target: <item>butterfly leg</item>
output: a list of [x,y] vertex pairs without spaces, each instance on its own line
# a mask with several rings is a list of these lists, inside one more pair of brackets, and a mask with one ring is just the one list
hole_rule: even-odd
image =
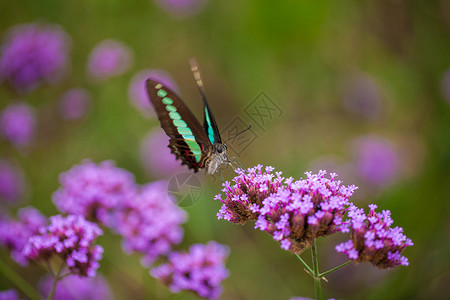
[[217,171],[218,175],[218,176],[222,183],[226,182],[225,181],[222,174],[222,169],[221,171],[220,165]]
[[[232,175],[230,176],[234,176],[235,170],[236,170],[233,165],[232,163],[227,163],[225,167],[227,171]],[[231,170],[230,168],[231,166]]]
[[231,157],[229,158],[231,163],[234,164],[236,164],[238,167],[239,168],[243,170],[244,170],[243,166],[241,164],[237,158],[238,157]]

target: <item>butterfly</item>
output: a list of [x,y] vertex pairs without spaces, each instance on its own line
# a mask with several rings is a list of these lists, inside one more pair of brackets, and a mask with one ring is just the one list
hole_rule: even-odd
[[[175,92],[161,83],[150,78],[146,80],[146,86],[150,100],[157,113],[161,127],[170,138],[168,146],[177,159],[181,159],[183,165],[187,165],[189,169],[193,169],[196,173],[201,169],[205,169],[207,174],[213,174],[219,169],[222,164],[231,165],[236,160],[230,160],[226,154],[227,146],[222,140],[216,121],[207,101],[200,74],[197,63],[192,58],[191,63],[191,70],[204,103],[204,122],[202,126],[188,107]],[[251,123],[249,128],[241,132],[241,133],[251,128]]]

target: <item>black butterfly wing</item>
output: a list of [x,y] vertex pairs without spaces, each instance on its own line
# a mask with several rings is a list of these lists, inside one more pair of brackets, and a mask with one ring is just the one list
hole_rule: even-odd
[[208,104],[203,86],[203,84],[197,62],[195,58],[190,58],[191,71],[192,71],[198,88],[203,100],[204,104],[204,122],[203,126],[208,138],[212,144],[217,143],[222,143],[218,127],[213,114]]
[[204,103],[204,122],[203,126],[208,138],[212,144],[217,143],[222,143],[222,142],[217,124],[215,120],[214,116],[211,111],[205,97],[203,97]]
[[210,156],[212,145],[205,131],[191,111],[177,95],[171,90],[157,81],[147,79],[146,84],[149,97],[156,111],[162,128],[170,138],[169,147],[172,153],[176,154],[177,159],[181,159],[182,163],[193,169],[197,172],[199,169],[204,168],[206,159]]

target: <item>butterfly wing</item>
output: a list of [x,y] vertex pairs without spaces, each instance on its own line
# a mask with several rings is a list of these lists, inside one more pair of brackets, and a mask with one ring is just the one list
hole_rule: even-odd
[[218,127],[207,101],[205,92],[203,86],[203,84],[197,62],[194,57],[190,59],[191,71],[192,71],[198,88],[203,100],[204,104],[204,122],[203,126],[206,133],[211,144],[218,143],[222,143]]
[[170,138],[169,147],[172,153],[176,154],[177,159],[181,159],[182,163],[186,165],[191,169],[197,171],[205,166],[205,162],[212,150],[212,145],[205,131],[191,111],[177,95],[171,90],[160,83],[147,78],[146,84],[148,93],[151,101],[156,111],[162,128]]
[[204,130],[207,134],[208,138],[212,144],[217,143],[222,143],[218,127],[213,114],[212,113],[206,100],[206,97],[203,97],[204,103],[204,125],[203,123]]

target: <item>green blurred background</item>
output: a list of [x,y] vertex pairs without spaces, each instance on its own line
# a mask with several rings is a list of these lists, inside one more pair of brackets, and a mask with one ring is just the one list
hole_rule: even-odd
[[[324,288],[325,298],[351,299],[450,299],[450,243],[449,200],[450,174],[450,107],[442,92],[443,75],[450,67],[450,5],[448,1],[323,1],[208,1],[200,12],[190,17],[178,17],[163,10],[151,0],[39,1],[0,1],[0,36],[15,24],[41,21],[60,24],[71,37],[71,74],[59,85],[35,90],[23,99],[37,109],[39,122],[37,139],[29,151],[21,154],[2,142],[0,155],[14,158],[23,169],[29,186],[27,201],[48,216],[57,214],[50,195],[58,188],[58,174],[88,157],[97,162],[111,158],[121,167],[131,171],[140,184],[159,179],[147,176],[139,156],[139,143],[149,129],[159,127],[157,119],[146,119],[130,104],[127,93],[131,77],[142,68],[165,69],[175,79],[185,100],[194,112],[201,116],[201,103],[188,63],[189,57],[197,57],[208,97],[221,129],[237,116],[248,122],[244,109],[263,91],[283,112],[281,117],[274,118],[264,130],[254,127],[257,138],[238,157],[245,166],[259,164],[272,165],[286,174],[298,178],[325,160],[332,160],[338,173],[352,158],[352,143],[358,137],[368,135],[380,136],[392,142],[400,155],[401,166],[394,182],[382,188],[363,184],[354,199],[356,204],[365,207],[370,203],[377,203],[381,209],[391,209],[395,224],[402,227],[415,244],[403,253],[410,259],[410,266],[387,271],[376,269],[370,265],[349,266],[329,276]],[[218,182],[204,180],[201,201],[186,209],[189,215],[181,250],[191,244],[213,240],[229,245],[232,250],[227,265],[232,275],[224,281],[224,292],[221,299],[288,299],[293,296],[314,297],[313,283],[295,257],[283,250],[266,234],[253,229],[252,223],[242,227],[215,218],[220,204],[212,198],[222,189]],[[139,257],[122,254],[119,237],[108,233],[99,240],[106,250],[99,272],[105,276],[117,299],[170,299],[170,294],[166,288],[155,281],[139,263]],[[127,73],[100,84],[90,82],[86,75],[86,61],[91,50],[100,41],[107,38],[117,39],[128,45],[134,53],[134,64]],[[381,110],[374,119],[347,109],[342,100],[351,78],[362,75],[370,77],[379,90]],[[92,106],[89,116],[82,121],[65,122],[55,116],[58,98],[64,89],[81,85],[92,93]],[[334,252],[334,245],[346,239],[342,234],[319,240],[321,270],[325,270],[345,261],[345,257]],[[3,250],[2,258],[34,285],[44,272],[37,268],[19,268]],[[0,98],[2,109],[15,96],[2,88]],[[11,288],[11,283],[2,277],[0,290]],[[358,178],[343,176],[346,184],[358,183]],[[182,294],[180,299],[196,299],[192,294]]]

